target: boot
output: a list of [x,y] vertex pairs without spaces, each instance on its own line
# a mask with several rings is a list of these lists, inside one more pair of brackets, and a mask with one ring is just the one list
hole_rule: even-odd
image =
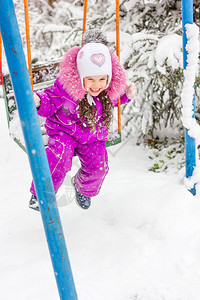
[[83,195],[79,192],[77,191],[74,181],[74,176],[72,179],[72,183],[75,189],[75,196],[76,196],[75,198],[77,205],[83,209],[88,209],[90,207],[91,203],[91,198]]
[[30,208],[36,210],[37,211],[41,210],[39,208],[39,204],[36,196],[32,195],[30,201],[29,202],[29,206]]

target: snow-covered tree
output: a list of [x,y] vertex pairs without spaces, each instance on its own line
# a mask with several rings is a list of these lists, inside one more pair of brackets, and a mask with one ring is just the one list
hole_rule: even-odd
[[[136,83],[138,94],[135,101],[123,108],[123,125],[127,127],[126,132],[132,132],[141,141],[147,138],[157,138],[162,139],[166,136],[179,136],[183,134],[183,130],[180,118],[181,103],[180,98],[183,80],[182,65],[182,34],[181,11],[181,0],[120,0],[121,60],[127,70],[130,79]],[[49,62],[60,59],[66,50],[73,46],[81,44],[83,5],[82,0],[72,0],[68,1],[58,0],[50,4],[45,0],[32,0],[29,4],[32,52],[33,63]],[[111,49],[115,50],[115,6],[111,0],[93,0],[88,1],[87,28],[98,28],[107,34]],[[23,9],[21,5],[21,1],[17,0],[15,2],[24,44],[25,42]],[[199,112],[200,92],[200,79],[199,74],[196,79],[196,91],[197,117]],[[194,19],[197,25],[200,26],[200,16],[198,0],[194,1]]]
[[[171,135],[173,137],[181,136],[183,132],[182,124],[180,120],[181,112],[181,94],[183,78],[182,65],[182,34],[181,11],[181,1],[164,0],[162,1],[135,1],[134,7],[130,9],[132,1],[123,3],[127,10],[127,14],[130,23],[125,25],[125,30],[134,31],[129,42],[129,46],[132,50],[128,56],[126,56],[125,65],[130,73],[132,79],[136,82],[139,92],[135,102],[127,107],[126,112],[129,116],[131,128],[136,125],[136,134],[142,138],[147,137],[163,139],[167,136]],[[199,105],[199,92],[196,92],[196,98],[197,108]],[[197,77],[196,84],[197,91],[200,86],[199,76]],[[135,17],[131,23],[131,15]],[[196,15],[196,20],[199,20],[198,15]]]

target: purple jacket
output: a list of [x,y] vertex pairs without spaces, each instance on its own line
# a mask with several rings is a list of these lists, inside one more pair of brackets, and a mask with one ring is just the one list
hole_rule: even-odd
[[[96,133],[91,132],[89,127],[85,126],[78,116],[77,112],[78,104],[78,100],[83,98],[85,94],[81,82],[76,65],[76,57],[81,47],[74,47],[67,51],[60,65],[60,69],[59,76],[52,87],[48,88],[42,93],[37,93],[41,100],[41,104],[37,111],[40,116],[46,117],[46,122],[45,126],[47,130],[47,135],[59,135],[64,132],[72,136],[82,144],[95,142],[96,141],[103,141],[107,140],[108,134],[107,126],[103,126],[102,113],[102,106],[95,96],[94,99],[97,109],[97,118],[100,117],[96,127]],[[122,104],[130,101],[124,93],[127,83],[125,71],[119,62],[117,56],[110,51],[112,63],[112,80],[107,90],[107,94],[113,102],[115,107],[117,104],[117,100],[121,95],[121,102]]]

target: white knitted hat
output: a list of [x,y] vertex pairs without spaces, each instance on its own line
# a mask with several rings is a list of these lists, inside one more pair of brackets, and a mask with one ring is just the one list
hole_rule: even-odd
[[106,87],[106,89],[109,85],[112,77],[112,65],[110,53],[108,47],[101,43],[87,43],[82,47],[78,53],[77,58],[77,67],[81,81],[83,89],[84,89],[84,85],[83,80],[84,78],[89,76],[104,75],[108,75],[108,83]]

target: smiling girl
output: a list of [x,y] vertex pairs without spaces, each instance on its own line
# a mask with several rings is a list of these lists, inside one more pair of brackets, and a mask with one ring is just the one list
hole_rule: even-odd
[[[100,190],[105,177],[108,172],[108,157],[106,149],[106,143],[109,127],[112,120],[113,107],[117,105],[117,100],[121,95],[121,103],[127,103],[134,97],[136,90],[134,83],[128,86],[126,73],[123,67],[119,62],[117,56],[108,49],[106,40],[103,34],[98,31],[91,31],[84,34],[84,47],[75,47],[68,50],[65,54],[60,65],[59,77],[56,80],[53,87],[48,88],[42,93],[34,94],[35,103],[40,116],[46,117],[45,127],[49,137],[46,151],[55,191],[56,193],[64,180],[67,172],[71,169],[74,153],[80,158],[81,166],[73,180],[76,196],[76,201],[79,206],[84,209],[88,209],[91,204],[91,198],[98,194]],[[32,195],[28,207],[39,210],[37,199],[33,183],[32,182],[31,191]]]

